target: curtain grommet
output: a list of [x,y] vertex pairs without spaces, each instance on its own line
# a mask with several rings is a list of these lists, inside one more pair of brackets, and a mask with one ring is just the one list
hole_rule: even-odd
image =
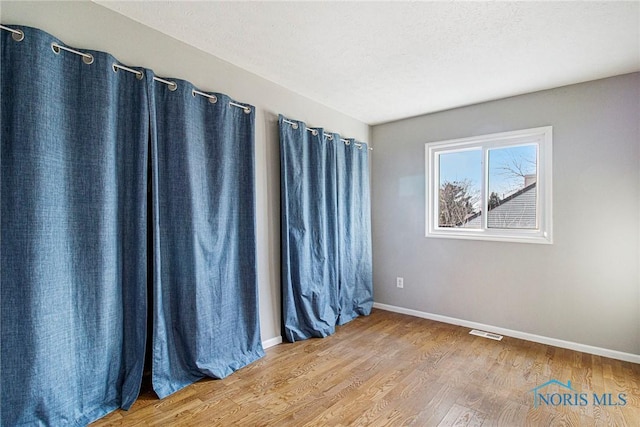
[[120,69],[123,69],[131,73],[135,74],[137,80],[142,80],[144,77],[144,73],[141,71],[130,68],[125,66],[119,65],[115,62],[111,65],[113,70],[116,74]]
[[297,130],[299,126],[298,125],[297,123],[294,123],[292,126],[293,129],[296,130]]
[[12,37],[14,41],[20,42],[20,41],[24,40],[25,36],[23,31],[21,30],[14,30],[16,31],[12,33]]
[[249,114],[251,113],[251,109],[247,107],[248,108],[244,108],[243,110],[245,114]]
[[196,95],[198,95],[208,98],[208,101],[213,104],[217,103],[218,99],[216,95],[214,95],[192,89],[192,95],[195,99]]
[[318,134],[318,131],[315,129],[312,130],[312,135],[315,136],[319,135]]
[[82,59],[85,64],[91,64],[95,61],[93,55],[86,53],[67,47],[60,45],[53,41],[51,44],[52,51],[56,54],[59,54],[63,50],[67,51],[74,54],[82,56]]
[[349,146],[351,143],[351,142],[347,140],[346,142],[345,140],[345,145]]
[[178,87],[177,83],[173,82],[172,82],[168,85],[167,86],[170,91],[176,91]]

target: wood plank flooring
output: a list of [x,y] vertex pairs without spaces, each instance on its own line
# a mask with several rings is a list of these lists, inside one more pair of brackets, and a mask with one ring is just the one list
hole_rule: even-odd
[[[222,380],[204,379],[160,401],[147,389],[129,411],[119,410],[94,423],[94,427],[116,425],[205,426],[491,426],[640,426],[640,365],[506,337],[500,342],[467,334],[469,329],[375,309],[370,316],[358,318],[343,326],[331,337],[281,345],[268,349],[265,357]],[[532,389],[552,379],[567,383],[589,401],[584,405],[556,405],[543,403],[535,407]],[[626,406],[593,405],[593,394],[611,393],[613,402],[621,403],[618,394],[625,393]],[[564,394],[564,389],[552,384],[542,392]]]

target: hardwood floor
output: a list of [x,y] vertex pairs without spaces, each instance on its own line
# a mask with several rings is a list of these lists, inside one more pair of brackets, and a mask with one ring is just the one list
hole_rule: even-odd
[[[93,426],[127,425],[240,426],[398,426],[403,425],[426,426],[592,426],[640,426],[640,365],[506,337],[500,342],[470,335],[465,328],[375,309],[369,317],[356,319],[341,328],[331,337],[281,345],[268,349],[264,358],[222,380],[202,380],[160,401],[151,391],[145,391],[129,411],[119,410],[96,422]],[[532,389],[552,379],[565,383],[569,380],[579,396],[569,391],[568,405],[558,404],[565,390],[556,384],[539,391],[544,394],[560,393],[535,407]],[[611,403],[621,403],[619,392],[626,401],[624,406],[595,405],[592,400],[595,392],[602,403],[602,394],[611,393]]]

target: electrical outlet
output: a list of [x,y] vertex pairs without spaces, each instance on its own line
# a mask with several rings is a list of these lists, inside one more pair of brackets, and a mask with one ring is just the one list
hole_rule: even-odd
[[403,288],[404,286],[404,279],[401,277],[397,277],[396,280],[396,284],[398,288]]

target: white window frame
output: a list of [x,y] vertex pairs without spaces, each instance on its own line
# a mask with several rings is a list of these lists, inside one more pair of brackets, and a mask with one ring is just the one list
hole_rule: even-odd
[[[426,238],[446,238],[546,244],[552,244],[552,125],[536,128],[427,143],[425,145],[426,184]],[[491,228],[487,226],[488,217],[487,213],[488,197],[487,193],[488,183],[488,154],[490,149],[537,144],[537,162],[536,209],[537,229],[507,229]],[[481,198],[482,208],[482,224],[480,228],[462,228],[440,227],[438,223],[439,181],[439,154],[474,149],[483,149]]]

